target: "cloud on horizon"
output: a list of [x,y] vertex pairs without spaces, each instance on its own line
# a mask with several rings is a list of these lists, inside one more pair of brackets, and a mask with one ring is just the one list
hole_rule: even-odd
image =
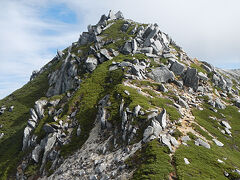
[[240,37],[238,34],[240,31],[240,12],[238,8],[240,4],[239,0],[210,0],[212,1],[202,0],[195,1],[189,0],[172,0],[168,1],[160,0],[152,0],[150,3],[143,0],[135,0],[129,1],[125,0],[113,2],[112,0],[104,0],[100,1],[92,0],[44,0],[40,1],[30,0],[2,0],[0,3],[0,72],[0,99],[20,87],[28,81],[32,71],[40,68],[54,57],[57,49],[62,49],[78,39],[80,33],[85,30],[88,24],[93,24],[97,23],[101,15],[112,9],[116,11],[121,10],[126,18],[146,23],[158,23],[162,30],[170,35],[189,55],[211,63],[218,67],[225,68],[240,68]]

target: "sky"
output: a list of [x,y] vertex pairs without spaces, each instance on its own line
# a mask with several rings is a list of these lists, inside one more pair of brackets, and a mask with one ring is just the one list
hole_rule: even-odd
[[239,9],[240,5],[240,0],[153,0],[149,1],[143,0],[122,0],[120,1],[110,0],[43,0],[39,1],[33,0],[0,0],[0,99],[8,95],[28,82],[33,70],[38,70],[55,56],[57,49],[63,49],[78,40],[79,36],[82,32],[87,30],[87,25],[97,23],[102,14],[108,14],[110,9],[116,12],[121,9],[126,19],[132,19],[138,22],[147,23],[156,23],[160,26],[161,30],[170,35],[174,41],[186,51],[190,57],[197,57],[199,60],[211,62],[214,66],[227,69],[235,69],[240,68],[240,13]]

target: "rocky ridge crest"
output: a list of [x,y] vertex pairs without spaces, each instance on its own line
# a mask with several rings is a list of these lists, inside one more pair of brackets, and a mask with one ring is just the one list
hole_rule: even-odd
[[[47,77],[48,81],[46,96],[37,100],[30,110],[29,118],[23,132],[22,150],[23,154],[17,168],[16,179],[102,179],[136,179],[148,176],[153,178],[168,179],[183,179],[187,177],[188,168],[196,169],[196,162],[207,162],[198,159],[198,151],[206,152],[207,156],[216,158],[219,151],[219,159],[213,159],[209,164],[215,167],[215,163],[219,163],[219,168],[211,175],[205,173],[206,169],[199,167],[204,177],[225,178],[230,179],[239,175],[240,165],[234,160],[234,156],[225,157],[224,151],[231,151],[234,145],[234,154],[238,155],[240,142],[236,137],[239,130],[236,122],[239,117],[240,100],[239,95],[240,86],[239,75],[234,71],[221,70],[206,62],[201,62],[192,58],[165,33],[161,31],[157,24],[141,24],[124,18],[121,12],[114,13],[110,11],[108,16],[102,15],[97,25],[88,25],[88,32],[83,32],[78,41],[62,51],[58,51],[56,57],[38,72],[34,71],[30,82],[34,81],[48,71]],[[160,168],[148,170],[155,163],[148,161],[153,155]],[[142,160],[145,154],[147,158],[147,163]],[[192,152],[192,157],[184,152]],[[203,159],[205,155],[199,154]],[[193,178],[198,175],[192,174]],[[233,138],[237,142],[232,142]]]

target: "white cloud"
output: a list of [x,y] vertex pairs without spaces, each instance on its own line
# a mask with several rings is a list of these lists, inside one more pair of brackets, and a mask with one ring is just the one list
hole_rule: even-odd
[[[76,25],[69,26],[68,24],[60,22],[55,22],[48,20],[44,20],[40,17],[42,8],[43,8],[47,5],[43,0],[41,4],[27,1],[3,1],[0,2],[0,64],[1,62],[0,71],[0,87],[1,85],[0,94],[0,98],[10,93],[15,89],[20,87],[28,81],[32,71],[35,69],[39,69],[45,64],[53,58],[56,53],[51,50],[54,49],[61,48],[71,44],[71,42],[76,41],[80,33]],[[49,35],[44,33],[51,30],[54,34]],[[13,75],[16,77],[10,81],[8,77]]]
[[[10,92],[16,88],[15,84],[21,79],[25,79],[16,87],[20,87],[23,83],[27,81],[32,71],[41,67],[53,57],[55,53],[51,50],[69,45],[71,42],[76,41],[81,31],[86,30],[87,24],[95,24],[99,20],[101,15],[112,9],[116,11],[121,10],[126,18],[130,18],[139,22],[150,23],[158,23],[162,30],[168,34],[193,57],[197,57],[201,60],[208,61],[218,67],[233,68],[240,68],[240,38],[239,34],[240,30],[240,13],[239,9],[240,5],[240,0],[180,0],[153,0],[149,1],[143,0],[123,0],[119,1],[107,0],[43,0],[39,1],[31,0],[0,0],[0,65],[0,86],[5,86],[6,91]],[[75,24],[69,24],[41,17],[43,10],[52,5],[62,3],[76,14],[78,22]],[[17,80],[3,84],[4,77],[14,75]],[[48,30],[56,32],[52,34],[43,33]],[[1,93],[3,87],[0,88],[0,98],[4,96]],[[63,15],[66,12],[62,11]]]

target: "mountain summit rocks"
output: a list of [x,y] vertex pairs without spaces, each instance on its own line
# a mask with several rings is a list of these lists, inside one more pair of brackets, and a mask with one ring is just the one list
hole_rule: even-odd
[[27,85],[0,101],[0,179],[98,179],[102,180],[114,179],[236,179],[240,168],[239,153],[240,142],[239,135],[239,99],[240,85],[238,71],[221,70],[206,62],[202,62],[192,58],[156,24],[143,24],[125,18],[120,11],[116,13],[110,11],[108,15],[102,15],[98,23],[87,27],[87,31],[82,33],[78,40],[63,50],[57,50],[56,56],[40,70],[33,73]]

